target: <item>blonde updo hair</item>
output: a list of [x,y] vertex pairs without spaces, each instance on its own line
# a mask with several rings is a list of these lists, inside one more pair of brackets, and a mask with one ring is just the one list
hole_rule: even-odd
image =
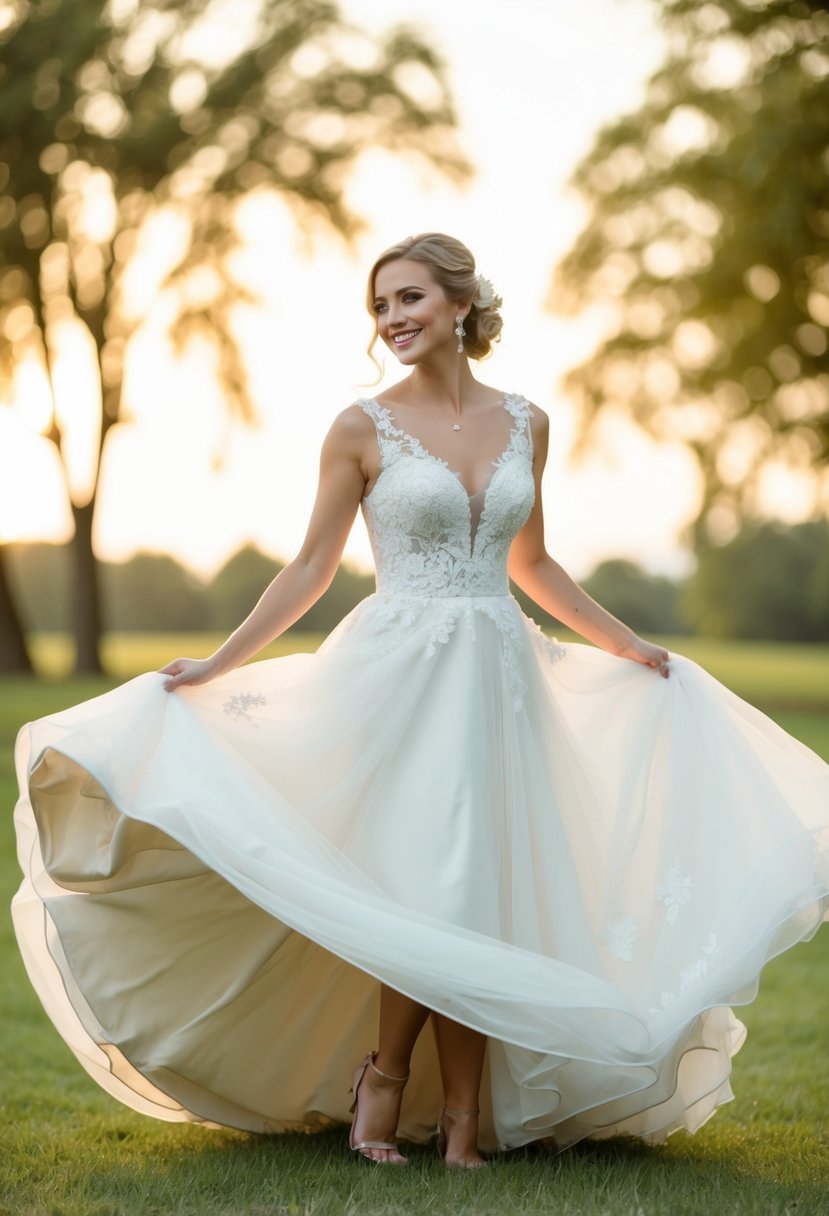
[[[402,259],[407,259],[425,264],[450,301],[465,302],[471,298],[471,307],[463,322],[466,333],[463,339],[464,352],[470,357],[479,360],[490,354],[493,342],[499,339],[503,323],[500,311],[502,301],[489,281],[476,273],[474,256],[461,241],[445,234],[432,232],[406,238],[383,252],[373,265],[368,277],[367,308],[374,316],[375,280],[378,270],[387,263]],[[379,333],[375,323],[375,332],[369,348],[369,355]]]

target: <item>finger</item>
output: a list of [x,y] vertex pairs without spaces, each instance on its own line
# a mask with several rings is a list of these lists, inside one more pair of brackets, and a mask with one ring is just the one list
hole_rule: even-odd
[[159,670],[159,674],[169,674],[173,675],[177,674],[180,669],[181,660],[177,659],[172,661],[160,669]]
[[186,682],[187,678],[187,673],[183,671],[179,671],[166,681],[164,685],[165,690],[170,691],[174,690],[182,684]]

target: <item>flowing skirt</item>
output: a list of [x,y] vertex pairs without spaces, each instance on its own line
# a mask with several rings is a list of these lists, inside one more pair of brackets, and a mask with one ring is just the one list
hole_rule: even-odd
[[[584,1137],[628,1133],[656,1141],[681,1126],[693,1132],[730,1095],[731,1060],[745,1033],[729,1007],[752,1000],[765,961],[815,932],[829,905],[829,766],[686,659],[672,656],[670,679],[584,645],[553,646],[510,599],[421,600],[406,605],[371,595],[333,632],[318,652],[253,663],[204,685],[167,693],[157,672],[22,729],[17,743],[19,858],[25,877],[13,905],[16,932],[31,980],[57,1029],[95,1080],[123,1103],[155,1117],[269,1132],[313,1129],[347,1119],[349,1070],[375,1043],[380,981],[489,1036],[482,1108],[482,1145],[512,1147],[552,1134],[562,1146]],[[418,1041],[399,1134],[416,1142],[431,1135],[441,1102],[433,1037]]]

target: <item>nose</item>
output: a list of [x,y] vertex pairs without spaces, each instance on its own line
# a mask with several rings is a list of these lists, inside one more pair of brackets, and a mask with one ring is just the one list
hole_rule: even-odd
[[392,301],[389,305],[388,311],[386,315],[387,322],[389,329],[398,329],[405,324],[405,309],[402,302],[398,302]]

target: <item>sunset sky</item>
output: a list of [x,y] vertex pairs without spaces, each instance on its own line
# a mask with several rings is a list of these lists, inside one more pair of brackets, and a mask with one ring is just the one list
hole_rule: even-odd
[[[602,123],[639,104],[646,78],[662,57],[663,45],[650,4],[636,0],[478,2],[346,0],[343,11],[372,33],[393,21],[408,20],[437,45],[446,59],[459,113],[462,143],[478,174],[463,191],[450,186],[419,164],[367,149],[348,187],[348,201],[368,222],[353,251],[333,236],[320,236],[308,250],[287,206],[259,197],[242,206],[239,219],[247,242],[243,260],[263,306],[247,315],[243,333],[260,415],[258,429],[228,428],[207,351],[175,364],[164,338],[165,312],[153,303],[154,278],[146,268],[176,239],[175,224],[161,218],[148,233],[133,285],[135,307],[147,309],[147,319],[132,347],[126,386],[129,422],[112,432],[105,462],[96,529],[98,553],[105,558],[125,558],[138,549],[165,550],[206,575],[248,539],[273,555],[289,558],[301,541],[315,490],[319,445],[335,414],[358,395],[368,395],[399,377],[391,355],[382,386],[367,387],[375,373],[364,352],[371,325],[363,305],[365,270],[379,251],[403,236],[426,229],[442,229],[463,238],[504,299],[504,340],[477,373],[483,381],[526,395],[552,414],[551,453],[543,489],[549,549],[579,577],[604,556],[627,555],[654,569],[680,572],[686,564],[676,536],[696,504],[696,483],[690,458],[681,448],[657,448],[622,423],[607,427],[585,465],[570,461],[573,413],[556,388],[563,371],[589,353],[598,333],[595,319],[564,320],[545,311],[552,269],[580,227],[582,208],[566,187],[567,178]],[[0,532],[4,539],[66,539],[70,527],[60,475],[47,443],[37,433],[45,408],[44,388],[31,368],[18,384],[15,409],[0,409]],[[58,389],[62,411],[76,420],[95,398],[95,384],[88,381],[82,345],[67,352]],[[358,519],[345,556],[364,568],[371,564],[367,537]],[[80,485],[86,476],[80,451],[73,472]],[[218,471],[212,469],[217,451],[225,457]],[[785,507],[796,514],[796,491]]]

